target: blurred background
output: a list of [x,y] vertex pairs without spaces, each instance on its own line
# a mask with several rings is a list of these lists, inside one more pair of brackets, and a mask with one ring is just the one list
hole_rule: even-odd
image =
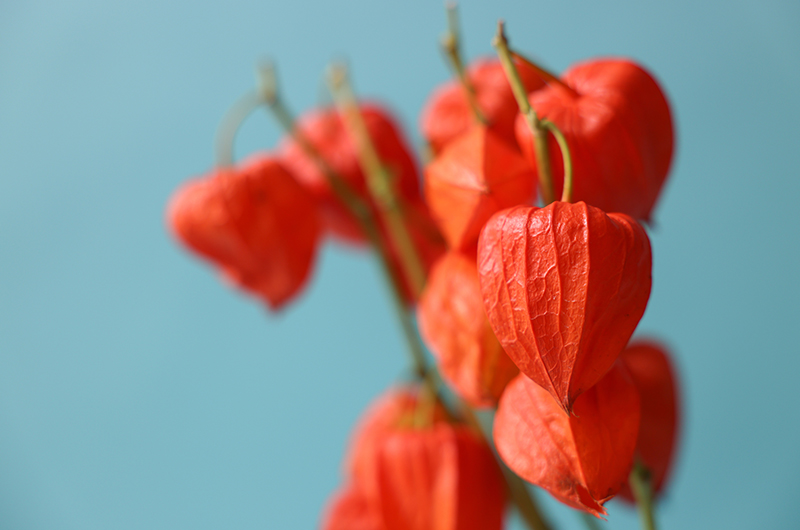
[[[408,373],[407,355],[377,266],[368,254],[328,244],[319,254],[313,279],[301,298],[279,315],[221,283],[209,266],[185,253],[165,231],[164,208],[175,187],[212,167],[214,130],[227,108],[254,84],[254,64],[266,54],[277,61],[287,102],[298,113],[326,100],[322,75],[329,60],[348,58],[358,93],[382,99],[395,110],[418,147],[417,116],[432,88],[450,77],[437,45],[446,21],[439,1],[381,2],[370,0],[284,2],[236,0],[221,2],[6,0],[0,4],[0,528],[12,530],[315,528],[327,498],[340,482],[340,463],[353,423],[372,399]],[[633,57],[656,75],[671,100],[678,131],[678,150],[672,172],[655,213],[653,293],[637,335],[661,338],[671,346],[680,371],[684,412],[680,454],[659,517],[663,528],[797,529],[800,461],[797,323],[800,316],[800,225],[797,214],[800,158],[800,3],[784,0],[566,2],[461,2],[464,48],[469,59],[488,53],[497,18],[505,18],[512,43],[557,72],[582,59],[605,55]],[[270,119],[260,113],[246,123],[236,148],[239,155],[274,147],[281,135]],[[581,528],[577,513],[540,494],[549,518],[561,528]],[[638,529],[636,513],[611,501],[608,529]]]

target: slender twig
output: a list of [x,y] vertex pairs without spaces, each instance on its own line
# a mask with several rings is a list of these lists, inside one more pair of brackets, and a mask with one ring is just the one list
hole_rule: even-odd
[[572,88],[555,75],[521,54],[512,50],[511,54],[515,59],[521,63],[523,63],[538,74],[540,78],[550,85],[558,87],[575,97],[579,97],[579,94]]
[[476,121],[481,124],[487,124],[487,120],[480,108],[475,89],[466,72],[462,58],[461,50],[460,33],[457,10],[457,6],[455,2],[451,2],[446,5],[448,24],[448,31],[442,39],[442,47],[448,59],[451,66],[459,81],[470,107],[473,116]]
[[555,200],[551,166],[548,148],[547,131],[542,125],[534,109],[530,106],[526,90],[516,69],[504,30],[504,21],[499,21],[496,35],[492,43],[497,50],[499,58],[502,64],[520,110],[527,122],[533,136],[542,199],[545,205],[549,204]]
[[[414,363],[416,375],[422,380],[427,390],[444,406],[450,416],[456,417],[441,398],[440,389],[443,384],[435,368],[429,365],[425,356],[425,350],[403,297],[401,279],[388,256],[388,250],[376,227],[374,216],[362,199],[349,189],[345,182],[330,166],[313,146],[295,126],[291,114],[286,108],[279,97],[274,69],[269,68],[262,71],[262,80],[260,91],[273,114],[286,133],[291,135],[294,139],[325,175],[335,192],[352,211],[359,221],[370,242],[377,251],[392,294],[393,305]],[[549,526],[544,522],[534,501],[521,479],[503,465],[498,458],[498,463],[503,471],[512,499],[531,530],[550,530]],[[485,436],[471,408],[467,404],[462,404],[461,415],[469,425],[473,425],[481,436]],[[410,250],[416,255],[416,248],[412,245]],[[342,185],[333,185],[338,181]]]
[[657,530],[654,512],[654,500],[650,472],[641,462],[637,461],[634,465],[629,478],[629,483],[638,507],[641,522],[643,530]]
[[236,135],[245,119],[256,110],[264,104],[263,100],[258,92],[249,92],[240,98],[228,111],[224,116],[218,128],[215,141],[216,159],[216,163],[218,167],[231,167],[234,163],[234,148]]
[[277,78],[274,68],[270,65],[263,65],[259,71],[259,91],[270,110],[284,131],[292,137],[323,173],[337,196],[350,211],[354,214],[371,245],[375,248],[380,259],[381,267],[390,289],[394,308],[414,362],[416,375],[423,380],[436,392],[439,387],[425,360],[424,348],[419,341],[414,324],[408,312],[402,293],[402,278],[390,260],[388,247],[378,230],[374,215],[368,205],[327,162],[313,145],[296,126],[293,117],[281,100],[277,84]]
[[564,178],[561,202],[571,202],[573,189],[573,170],[571,152],[565,136],[561,130],[552,122],[545,119],[540,122],[544,128],[552,133],[558,144],[561,151],[564,170]]
[[402,209],[393,188],[392,176],[379,157],[357,103],[354,93],[347,77],[347,72],[343,64],[331,68],[329,82],[334,100],[357,146],[357,150],[366,178],[369,192],[378,207],[379,213],[387,229],[390,238],[396,248],[414,297],[418,297],[424,286],[426,276],[425,269],[415,247],[402,213]]
[[[510,499],[529,528],[533,530],[550,530],[550,526],[544,521],[539,508],[523,480],[505,465],[505,464],[495,450],[494,454],[501,472],[505,480]],[[489,438],[484,432],[472,408],[462,401],[460,410],[465,422],[484,438]]]

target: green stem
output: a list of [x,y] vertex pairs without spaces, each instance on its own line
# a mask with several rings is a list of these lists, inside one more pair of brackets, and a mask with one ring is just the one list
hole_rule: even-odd
[[[533,530],[550,530],[549,525],[545,522],[535,501],[523,480],[505,465],[498,454],[494,451],[496,461],[505,480],[510,498],[528,527]],[[467,424],[488,442],[488,437],[481,426],[473,409],[466,403],[462,401],[460,410],[462,416]]]
[[579,97],[579,94],[575,90],[553,74],[519,53],[513,50],[511,53],[513,57],[533,70],[536,71],[540,78],[550,85],[559,87],[574,97]]
[[216,163],[218,167],[230,167],[234,165],[234,148],[236,135],[245,119],[265,103],[258,92],[250,92],[241,97],[228,111],[224,116],[217,131],[217,135],[215,140],[216,158]]
[[464,65],[460,49],[460,35],[457,11],[457,7],[455,3],[448,3],[446,6],[448,22],[448,31],[442,40],[442,46],[459,81],[470,107],[473,116],[476,122],[485,125],[489,123],[480,108],[477,98],[475,89],[468,77]]
[[562,193],[561,202],[571,202],[573,190],[573,172],[571,152],[568,145],[566,138],[561,130],[552,122],[546,119],[541,121],[542,126],[553,134],[560,148],[562,155],[564,170],[564,184]]
[[329,80],[335,103],[357,145],[357,152],[364,170],[369,190],[387,229],[390,238],[398,252],[403,270],[408,280],[414,297],[418,297],[423,289],[426,277],[425,269],[406,225],[399,202],[393,188],[391,174],[382,163],[372,141],[348,79],[346,69],[340,65],[332,68]]
[[515,66],[505,33],[503,21],[499,21],[497,33],[492,43],[497,50],[498,55],[510,84],[521,113],[523,114],[534,138],[534,145],[542,199],[545,205],[549,204],[555,200],[551,166],[548,148],[547,131],[542,125],[535,111],[528,101],[527,92]]
[[260,67],[259,76],[259,92],[283,130],[291,136],[324,174],[336,195],[355,216],[368,239],[380,258],[381,267],[392,295],[393,306],[400,322],[415,366],[415,373],[421,379],[435,392],[438,386],[427,365],[424,354],[424,348],[419,341],[413,322],[407,310],[402,293],[402,280],[399,272],[392,265],[387,247],[377,228],[373,213],[365,201],[351,189],[344,179],[329,165],[314,146],[295,125],[294,118],[280,99],[275,70],[270,64]]
[[650,472],[641,462],[637,461],[634,466],[629,477],[629,483],[638,507],[643,530],[657,530],[654,512],[654,497],[652,488]]
[[537,530],[549,530],[550,528],[541,515],[539,509],[525,483],[520,477],[501,463],[501,468],[507,484],[511,498],[520,515],[530,529]]
[[[261,69],[261,84],[259,92],[274,116],[286,133],[291,135],[306,153],[326,176],[335,192],[356,216],[369,240],[378,253],[384,274],[391,291],[394,309],[399,321],[413,361],[415,374],[421,379],[427,389],[438,401],[444,405],[439,389],[443,385],[435,368],[428,365],[425,355],[425,348],[416,329],[413,319],[405,303],[402,293],[402,283],[398,271],[395,271],[389,258],[388,250],[376,227],[375,220],[371,211],[361,198],[349,189],[346,183],[330,166],[313,146],[295,126],[292,116],[279,97],[274,69],[269,67]],[[503,465],[498,458],[498,464],[503,469],[512,499],[531,530],[550,530],[549,526],[544,522],[534,501],[521,479]],[[462,415],[468,423],[474,426],[482,437],[486,438],[472,410],[468,405],[462,404]],[[416,255],[416,250],[412,245],[411,249]],[[453,412],[447,411],[454,418]]]

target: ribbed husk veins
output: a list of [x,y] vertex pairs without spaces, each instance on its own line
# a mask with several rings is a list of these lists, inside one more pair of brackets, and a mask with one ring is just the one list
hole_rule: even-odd
[[350,521],[354,529],[405,530],[501,530],[505,504],[505,490],[503,480],[490,448],[475,432],[465,425],[451,423],[439,406],[432,406],[413,391],[402,389],[389,392],[370,408],[355,432],[345,470],[347,484],[336,497],[323,521],[322,527],[329,530],[344,529],[339,520]]
[[[512,145],[516,145],[514,134],[514,122],[518,109],[512,90],[499,60],[495,58],[482,58],[473,62],[467,69],[467,76],[475,92],[479,108],[493,131]],[[455,80],[437,87],[420,115],[420,129],[434,153],[439,153],[446,145],[477,123],[461,84]],[[529,92],[542,88],[544,84],[537,72],[521,63],[516,64],[524,85]]]
[[636,389],[622,366],[618,362],[599,382],[576,400],[573,415],[567,415],[549,393],[522,373],[509,384],[500,401],[494,424],[494,439],[498,452],[506,464],[522,478],[547,490],[561,502],[599,517],[606,514],[603,503],[615,495],[627,480],[632,465],[639,421],[639,401]]
[[450,251],[434,265],[417,309],[418,321],[421,334],[437,361],[438,366],[443,376],[461,397],[475,407],[491,407],[495,406],[506,385],[519,371],[503,350],[490,326],[484,310],[475,259],[456,252]]
[[[599,59],[576,64],[560,78],[578,93],[577,97],[558,86],[549,86],[529,95],[530,102],[540,118],[545,118],[555,123],[563,133],[569,145],[574,173],[573,200],[586,202],[609,212],[623,212],[637,219],[648,220],[670,167],[673,152],[674,136],[672,120],[668,103],[659,86],[649,73],[632,61],[621,59]],[[519,145],[529,162],[536,168],[536,159],[532,134],[523,117],[518,115],[515,128]],[[550,151],[557,195],[561,194],[563,175],[561,152],[551,136]]]
[[[652,486],[656,493],[662,491],[674,459],[679,427],[679,411],[677,379],[665,346],[656,342],[648,340],[632,342],[621,354],[620,359],[625,365],[639,393],[641,404],[641,419],[636,450],[636,456],[649,472]],[[633,497],[627,484],[620,492],[620,496],[632,501]]]
[[491,218],[481,234],[478,247],[478,267],[484,306],[493,331],[509,356],[523,373],[550,392],[565,411],[570,411],[575,399],[598,381],[607,372],[627,343],[644,312],[651,290],[651,254],[649,240],[643,228],[627,215],[604,212],[582,202],[572,204],[556,202],[544,208],[518,207],[502,211]]
[[168,210],[167,221],[177,238],[189,248],[219,267],[225,279],[265,301],[273,310],[281,307],[301,290],[308,278],[320,236],[320,225],[315,201],[308,193],[277,160],[267,157],[257,157],[239,167],[217,170],[209,176],[188,182],[173,195]]
[[[342,117],[335,108],[325,108],[304,113],[297,122],[297,129],[313,146],[329,166],[364,200],[371,204],[371,199],[358,154],[358,143],[351,133]],[[402,202],[414,202],[420,198],[418,169],[410,148],[394,118],[386,108],[374,103],[361,103],[359,106],[370,138],[382,162],[389,170],[392,176],[395,193]],[[362,243],[367,240],[356,219],[330,187],[327,177],[313,159],[307,155],[303,148],[291,138],[286,138],[279,149],[281,159],[320,203],[324,225],[328,231],[342,240],[354,243]]]
[[522,204],[531,204],[535,198],[536,176],[525,159],[514,146],[484,126],[474,126],[463,135],[449,143],[441,153],[425,170],[425,197],[432,213],[449,247],[458,250],[474,249],[481,229],[487,220],[498,210]]

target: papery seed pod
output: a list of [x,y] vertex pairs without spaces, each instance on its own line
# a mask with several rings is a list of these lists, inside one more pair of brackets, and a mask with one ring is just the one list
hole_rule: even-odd
[[603,504],[617,493],[627,480],[632,465],[639,420],[639,401],[636,389],[622,366],[618,362],[595,386],[588,390],[575,401],[574,414],[567,415],[549,393],[522,373],[509,384],[501,399],[495,418],[493,435],[498,452],[506,464],[522,478],[545,489],[563,503],[599,517],[606,514]]
[[321,530],[385,530],[376,506],[371,503],[357,485],[348,484],[334,494],[326,509],[320,526]]
[[489,446],[467,427],[440,423],[428,428],[395,430],[381,439],[377,450],[375,467],[378,482],[377,501],[387,530],[500,530],[502,526],[505,498],[504,482]]
[[536,176],[518,150],[491,130],[483,126],[475,126],[448,144],[441,153],[425,170],[425,196],[434,217],[450,248],[456,250],[468,250],[474,248],[483,225],[496,211],[521,204],[531,204],[535,198],[536,186]]
[[[314,147],[325,161],[359,195],[370,204],[372,203],[358,155],[357,144],[336,108],[324,108],[305,113],[298,121],[297,127],[301,133]],[[419,178],[416,163],[396,121],[384,107],[373,103],[361,103],[359,106],[371,140],[382,162],[392,174],[394,188],[401,202],[413,202],[419,198]],[[365,237],[356,219],[331,189],[327,178],[313,159],[292,138],[286,138],[279,149],[281,159],[320,203],[324,226],[341,240],[353,243],[364,243]]]
[[320,229],[316,203],[308,193],[276,159],[260,155],[237,168],[219,169],[207,177],[187,183],[174,194],[168,207],[167,220],[176,237],[189,248],[219,267],[224,278],[246,291],[264,300],[272,310],[277,310],[298,293],[307,281],[319,241]]
[[345,458],[345,474],[359,482],[363,481],[371,472],[364,471],[364,468],[370,465],[375,440],[398,425],[413,422],[413,415],[418,403],[418,393],[416,389],[408,388],[396,388],[388,391],[374,402],[361,417],[351,437],[350,448]]
[[492,331],[484,311],[475,258],[451,251],[440,259],[433,268],[420,300],[417,312],[420,333],[436,359],[442,375],[452,388],[464,399],[475,407],[491,407],[495,406],[506,385],[519,371],[515,364],[510,360]]
[[369,504],[378,511],[383,528],[390,530],[497,530],[501,529],[505,502],[505,489],[502,477],[491,450],[484,440],[467,426],[452,423],[444,409],[427,395],[419,395],[415,389],[396,389],[380,398],[366,413],[354,433],[346,463],[346,478],[361,491]]
[[[482,113],[493,131],[512,145],[516,145],[514,134],[514,122],[518,109],[513,93],[500,63],[496,58],[482,58],[471,63],[467,70],[467,76],[475,91],[478,104]],[[464,133],[476,123],[462,85],[456,81],[451,81],[436,88],[422,112],[420,119],[420,129],[434,153],[438,153],[451,141]],[[544,84],[536,71],[517,61],[517,67],[526,88],[529,92],[542,88]]]
[[[623,59],[598,59],[577,64],[565,72],[561,78],[575,93],[553,85],[530,94],[528,99],[540,118],[552,121],[563,133],[570,148],[574,179],[572,199],[576,201],[583,201],[609,212],[622,212],[640,220],[648,220],[669,170],[673,153],[674,135],[669,105],[659,86],[649,73],[632,61]],[[521,114],[516,121],[515,129],[519,145],[531,165],[537,166],[532,133]],[[563,171],[561,152],[551,136],[550,153],[557,196],[561,194]]]
[[[636,456],[648,471],[654,492],[659,493],[663,488],[672,464],[679,430],[679,415],[678,392],[675,374],[664,346],[652,341],[634,341],[620,354],[620,359],[625,365],[639,393],[641,405],[641,419],[636,450]],[[633,501],[633,496],[627,483],[619,493],[622,498]]]
[[651,256],[649,240],[643,228],[627,215],[606,212],[583,203],[555,202],[544,208],[518,207],[499,212],[485,225],[478,244],[478,267],[485,311],[496,335],[506,352],[522,372],[551,393],[565,411],[569,412],[577,396],[599,381],[625,347],[644,312],[651,290]]

